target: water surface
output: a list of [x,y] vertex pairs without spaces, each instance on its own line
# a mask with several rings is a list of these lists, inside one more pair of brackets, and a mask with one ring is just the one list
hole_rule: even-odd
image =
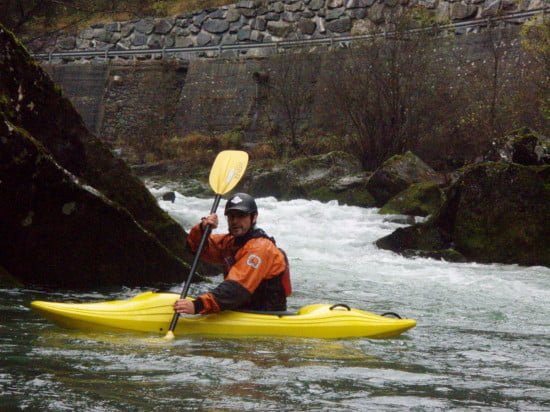
[[[422,258],[408,259],[377,249],[372,242],[401,226],[377,214],[376,210],[301,200],[281,202],[268,198],[258,200],[260,211],[259,223],[287,252],[291,262],[294,294],[289,301],[290,310],[312,303],[342,303],[375,313],[392,311],[417,320],[418,326],[399,337],[385,340],[353,339],[333,340],[269,338],[243,338],[225,339],[182,337],[170,342],[155,335],[116,334],[63,330],[27,309],[33,299],[54,300],[98,301],[128,298],[148,289],[114,289],[89,292],[24,290],[12,289],[0,290],[1,410],[108,411],[229,410],[423,411],[452,410],[537,411],[550,410],[550,268],[451,263]],[[211,208],[211,200],[178,196],[175,202],[160,203],[186,230]],[[209,285],[192,285],[191,295],[202,293]],[[178,294],[182,285],[171,286]]]

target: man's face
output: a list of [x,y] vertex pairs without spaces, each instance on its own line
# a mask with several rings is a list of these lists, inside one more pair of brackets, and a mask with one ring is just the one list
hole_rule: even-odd
[[241,211],[236,210],[232,210],[228,212],[227,217],[228,225],[230,234],[237,237],[245,235],[255,223],[257,216],[256,214],[252,215]]

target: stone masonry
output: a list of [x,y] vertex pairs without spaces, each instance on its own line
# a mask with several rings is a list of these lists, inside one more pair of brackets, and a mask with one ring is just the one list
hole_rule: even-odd
[[437,22],[446,23],[477,18],[492,17],[506,13],[512,13],[548,7],[547,0],[319,0],[248,0],[214,9],[199,10],[191,13],[164,18],[150,18],[121,22],[99,23],[74,34],[64,34],[48,43],[32,43],[27,46],[34,52],[62,52],[82,50],[115,51],[181,48],[259,43],[344,36],[367,33],[386,23],[393,15],[401,13],[404,8],[421,7],[431,12]]

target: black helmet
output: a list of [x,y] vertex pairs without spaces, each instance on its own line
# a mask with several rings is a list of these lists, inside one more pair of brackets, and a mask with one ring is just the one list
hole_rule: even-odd
[[227,202],[225,208],[225,215],[227,215],[230,210],[238,210],[250,214],[258,213],[257,205],[253,197],[247,194],[243,193],[237,193],[230,198]]

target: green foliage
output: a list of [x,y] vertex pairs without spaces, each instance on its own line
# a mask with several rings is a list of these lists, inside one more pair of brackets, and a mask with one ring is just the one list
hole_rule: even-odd
[[242,131],[238,130],[234,130],[215,136],[219,141],[219,143],[223,148],[237,150],[242,149],[242,145],[243,135]]
[[153,2],[152,7],[156,15],[163,16],[167,14],[168,12],[168,6],[169,6],[167,1],[157,0]]

